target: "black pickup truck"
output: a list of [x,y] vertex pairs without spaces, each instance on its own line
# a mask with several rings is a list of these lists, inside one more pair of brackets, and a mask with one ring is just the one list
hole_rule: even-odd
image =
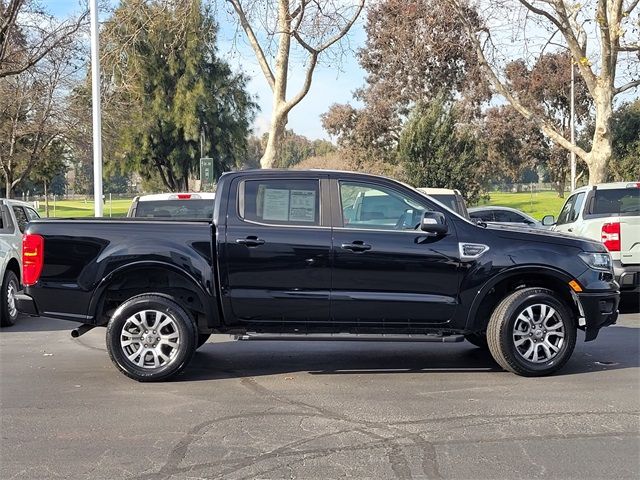
[[466,341],[488,350],[502,367],[519,375],[538,376],[554,372],[567,362],[575,346],[578,329],[584,330],[586,341],[595,339],[600,328],[616,322],[619,294],[607,248],[595,241],[546,231],[492,227],[471,222],[413,188],[387,178],[349,172],[264,170],[227,173],[219,180],[212,221],[157,220],[149,219],[33,220],[27,228],[23,250],[25,292],[17,296],[19,308],[26,313],[80,322],[76,336],[95,326],[106,326],[106,341],[111,360],[125,375],[140,381],[164,380],[182,371],[212,332],[235,334],[240,338],[423,341],[446,342]]

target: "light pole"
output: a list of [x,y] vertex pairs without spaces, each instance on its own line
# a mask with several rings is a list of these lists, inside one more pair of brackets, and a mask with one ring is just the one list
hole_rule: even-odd
[[90,0],[91,47],[92,91],[93,144],[94,201],[94,213],[95,217],[103,217],[102,188],[102,166],[101,121],[100,84],[99,40],[98,12],[97,5],[97,0]]
[[[570,110],[570,136],[571,144],[575,146],[575,69],[572,56],[571,58],[571,87]],[[574,151],[570,151],[570,163],[571,175],[570,179],[571,185],[571,191],[575,190],[576,186],[576,155]]]

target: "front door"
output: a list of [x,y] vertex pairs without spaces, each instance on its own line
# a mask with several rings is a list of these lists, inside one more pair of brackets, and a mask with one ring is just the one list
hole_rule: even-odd
[[553,230],[568,233],[572,233],[575,235],[579,235],[583,233],[578,230],[580,222],[579,221],[585,196],[585,192],[579,192],[570,196],[565,203],[559,215]]
[[322,203],[323,189],[321,185],[328,181],[301,177],[282,179],[262,175],[257,179],[238,180],[231,186],[223,256],[225,264],[223,283],[223,299],[230,308],[237,323],[259,325],[304,324],[308,326],[329,321],[329,295],[331,278],[330,261],[331,229],[328,220],[324,220]]
[[453,316],[456,309],[459,278],[459,263],[458,243],[453,224],[449,222],[449,232],[443,236],[435,237],[416,229],[425,210],[438,210],[436,206],[420,195],[397,186],[356,181],[334,181],[332,205],[338,205],[339,215],[333,215],[334,222],[333,241],[334,267],[332,286],[332,319],[335,323],[365,328],[376,327],[408,329],[447,323]]

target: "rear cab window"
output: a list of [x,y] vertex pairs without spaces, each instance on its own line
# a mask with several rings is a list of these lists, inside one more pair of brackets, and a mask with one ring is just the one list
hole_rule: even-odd
[[640,215],[640,188],[633,188],[605,189],[597,189],[591,193],[587,207],[585,210],[585,217],[632,216],[636,216]]
[[263,180],[247,180],[240,184],[238,199],[238,215],[242,220],[254,223],[270,225],[301,226],[320,226],[320,193],[319,180],[303,179],[265,179]]

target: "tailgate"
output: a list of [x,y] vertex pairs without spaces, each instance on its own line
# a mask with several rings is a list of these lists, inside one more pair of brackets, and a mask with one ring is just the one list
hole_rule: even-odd
[[640,216],[621,216],[619,220],[620,222],[621,258],[621,262],[623,265],[634,264],[640,264]]

